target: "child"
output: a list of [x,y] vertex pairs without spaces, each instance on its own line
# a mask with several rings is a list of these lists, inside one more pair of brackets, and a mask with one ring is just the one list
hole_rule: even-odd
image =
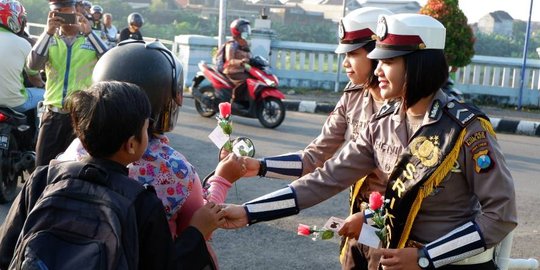
[[[207,192],[203,188],[196,170],[181,153],[172,148],[165,133],[173,130],[177,121],[178,109],[182,101],[182,87],[183,83],[182,66],[174,56],[159,42],[146,43],[141,41],[123,42],[112,49],[97,63],[93,75],[93,81],[103,81],[116,80],[130,82],[138,85],[145,91],[150,100],[152,112],[151,116],[152,122],[149,128],[150,137],[148,146],[141,159],[129,165],[129,175],[140,183],[153,186],[164,206],[172,236],[176,238],[188,228],[195,212],[208,201],[218,204],[224,202],[228,191],[234,181],[241,177],[246,171],[243,158],[231,155],[222,160],[216,169],[216,174],[208,181],[209,185]],[[75,140],[60,158],[64,160],[80,160],[86,155],[83,146]],[[211,231],[203,236],[209,239]]]
[[[110,176],[110,189],[122,194],[133,188],[131,183],[136,183],[128,178],[126,165],[141,158],[148,143],[147,131],[150,114],[150,105],[146,96],[136,85],[117,82],[106,82],[94,85],[87,91],[79,91],[71,95],[67,105],[70,109],[73,122],[73,126],[77,136],[85,147],[90,155],[84,162],[92,164],[105,170]],[[160,201],[150,192],[141,192],[136,198],[133,204],[136,212],[140,252],[139,264],[138,269],[164,269],[168,264],[170,252],[153,252],[156,248],[168,250],[172,249],[170,237]],[[7,269],[8,264],[12,257],[17,240],[27,217],[40,197],[48,183],[47,175],[50,167],[55,166],[62,167],[65,163],[53,163],[51,165],[38,167],[15,200],[0,230],[0,268]]]

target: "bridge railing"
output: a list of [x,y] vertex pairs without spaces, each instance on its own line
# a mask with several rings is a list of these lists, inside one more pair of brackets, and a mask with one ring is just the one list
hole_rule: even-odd
[[[270,44],[270,52],[268,57],[275,73],[279,78],[281,86],[330,90],[334,88],[338,63],[337,56],[334,52],[336,44],[325,44],[272,40]],[[476,55],[468,66],[458,69],[455,81],[456,87],[472,98],[480,98],[489,99],[500,104],[517,105],[519,101],[522,59],[514,58],[483,56]],[[218,43],[217,38],[197,35],[180,35],[175,37],[173,41],[167,40],[159,40],[166,45],[179,57],[184,67],[184,79],[186,87],[191,85],[191,80],[198,70],[197,64],[201,61],[211,62]],[[522,105],[540,107],[540,60],[528,59],[524,79],[522,95]],[[45,25],[32,23],[28,23],[30,34],[36,36],[41,34]],[[344,85],[348,80],[344,73],[340,77],[340,84]],[[154,40],[154,38],[145,38],[145,40]],[[251,49],[257,52],[257,47]]]

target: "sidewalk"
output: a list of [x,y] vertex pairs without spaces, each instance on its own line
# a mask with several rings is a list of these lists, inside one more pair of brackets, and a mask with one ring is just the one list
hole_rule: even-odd
[[[524,135],[533,136],[540,136],[540,112],[533,112],[519,111],[512,109],[505,109],[493,107],[481,106],[479,107],[487,114],[491,121],[496,132],[503,133]],[[320,113],[327,114],[331,112],[338,101],[342,92],[337,93],[331,92],[308,94],[286,94],[286,98],[284,102],[288,111],[296,111],[312,113]]]

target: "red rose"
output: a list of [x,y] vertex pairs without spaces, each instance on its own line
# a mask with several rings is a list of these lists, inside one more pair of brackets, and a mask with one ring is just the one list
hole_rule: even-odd
[[298,235],[307,236],[309,236],[311,234],[311,230],[309,226],[303,224],[299,224],[297,232]]
[[225,119],[226,118],[228,118],[231,114],[231,104],[228,102],[223,102],[219,104],[219,109],[221,117]]
[[383,204],[383,200],[382,195],[378,192],[372,192],[369,197],[369,205],[370,209],[374,211],[379,209]]

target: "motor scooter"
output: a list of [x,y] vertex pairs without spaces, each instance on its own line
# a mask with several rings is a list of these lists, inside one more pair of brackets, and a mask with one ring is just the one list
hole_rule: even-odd
[[17,187],[19,179],[23,182],[25,181],[25,171],[28,175],[35,169],[35,160],[36,156],[34,151],[37,138],[37,108],[23,113],[18,112],[10,108],[0,106],[0,203],[5,203],[10,202],[17,196]]
[[[285,97],[283,93],[277,88],[279,82],[277,77],[271,73],[268,61],[260,56],[256,56],[246,63],[245,67],[251,77],[247,79],[247,93],[232,93],[235,86],[226,76],[217,70],[215,66],[210,65],[203,61],[198,64],[200,70],[193,79],[191,89],[195,102],[195,106],[198,113],[204,117],[211,117],[217,112],[219,103],[224,102],[231,102],[233,115],[251,118],[257,118],[262,125],[267,128],[276,128],[282,123],[285,117],[285,107],[282,101]],[[203,85],[202,83],[206,78],[210,83],[210,85]]]

